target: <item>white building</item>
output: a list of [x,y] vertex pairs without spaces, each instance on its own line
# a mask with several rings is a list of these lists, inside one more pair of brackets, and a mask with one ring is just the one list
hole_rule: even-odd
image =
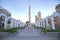
[[40,27],[41,26],[40,23],[41,19],[42,20],[41,16],[41,12],[37,12],[39,13],[35,16],[35,27]]
[[39,11],[37,15],[35,17],[35,22],[38,22],[41,18],[42,20],[41,16],[41,12]]
[[19,20],[15,20],[17,19],[11,17],[11,13],[10,13],[5,9],[0,7],[0,28],[7,28],[7,29],[15,27],[23,27],[24,25],[24,23]]
[[36,22],[35,23],[36,26],[43,27],[48,29],[48,28],[56,30],[60,30],[60,4],[58,4],[58,6],[57,4],[55,8],[56,12],[52,12],[54,13],[50,16],[45,17],[47,18],[41,19]]
[[0,28],[5,28],[9,25],[11,24],[11,19],[10,21],[11,15],[7,10],[6,10],[0,7]]
[[60,30],[60,4],[58,4],[58,6],[57,4],[55,8],[56,12],[52,12],[54,13],[51,15],[52,21],[52,25],[53,23],[52,27],[57,30]]
[[45,25],[45,27],[47,30],[51,30],[52,28],[52,22],[51,18],[52,20],[51,16],[46,16],[48,17],[44,18],[45,23],[44,21]]
[[40,19],[39,21],[35,22],[35,27],[38,27],[45,28],[45,23],[44,19]]

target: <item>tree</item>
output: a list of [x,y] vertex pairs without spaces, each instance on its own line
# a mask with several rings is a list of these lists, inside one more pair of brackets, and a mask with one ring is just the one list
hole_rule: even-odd
[[28,26],[29,21],[26,21],[26,25]]

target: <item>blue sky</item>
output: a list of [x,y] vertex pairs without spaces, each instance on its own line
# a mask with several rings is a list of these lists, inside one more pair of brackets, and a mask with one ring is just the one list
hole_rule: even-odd
[[1,6],[11,12],[12,17],[18,19],[19,19],[24,22],[28,20],[28,6],[30,5],[28,5],[30,2],[31,10],[31,21],[34,22],[35,20],[35,15],[37,15],[37,14],[40,10],[42,17],[43,18],[47,17],[47,16],[52,14],[55,10],[55,6],[60,3],[60,0],[0,0],[0,6]]

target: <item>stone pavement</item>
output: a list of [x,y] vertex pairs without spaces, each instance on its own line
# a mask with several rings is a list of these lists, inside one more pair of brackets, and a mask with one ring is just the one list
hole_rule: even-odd
[[60,40],[60,38],[59,37],[55,37],[43,35],[40,33],[41,31],[37,29],[34,29],[34,27],[27,27],[24,29],[20,30],[19,29],[17,34],[4,37],[0,37],[0,40]]

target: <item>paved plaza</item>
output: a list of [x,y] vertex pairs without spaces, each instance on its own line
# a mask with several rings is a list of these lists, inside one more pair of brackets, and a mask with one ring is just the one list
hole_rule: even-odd
[[8,36],[4,37],[0,37],[0,40],[59,40],[59,37],[56,37],[48,36],[44,34],[45,35],[41,34],[41,31],[37,29],[35,29],[35,28],[31,26],[32,27],[26,27],[25,29],[19,30],[18,31],[16,34],[12,34]]

